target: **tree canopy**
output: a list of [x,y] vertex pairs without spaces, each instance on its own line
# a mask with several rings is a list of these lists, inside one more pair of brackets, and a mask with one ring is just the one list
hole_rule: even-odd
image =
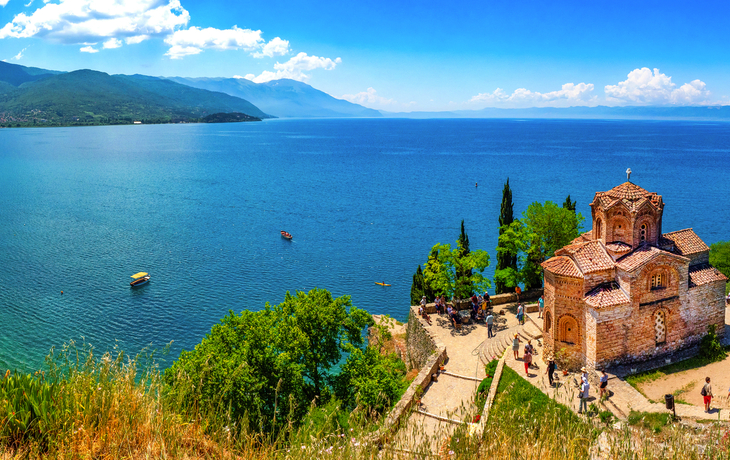
[[[710,249],[709,262],[726,276],[730,279],[730,241],[722,241],[711,244]],[[726,295],[730,290],[730,283],[726,283]]]
[[483,276],[483,272],[489,265],[489,256],[486,251],[480,250],[472,251],[465,255],[461,246],[457,244],[457,248],[452,249],[450,245],[437,243],[433,248],[423,273],[425,280],[436,293],[458,298],[469,298],[475,290],[480,291],[488,289],[491,285],[488,279]]
[[309,403],[331,391],[327,385],[332,379],[331,370],[342,358],[343,353],[364,349],[363,329],[372,323],[372,317],[365,311],[352,306],[349,295],[333,299],[329,290],[313,289],[307,293],[299,292],[292,296],[288,291],[282,304],[272,306],[267,303],[264,310],[257,312],[243,311],[239,316],[230,311],[193,350],[182,352],[179,358],[165,373],[165,379],[180,397],[204,412],[224,412],[233,420],[245,419],[260,426],[263,431],[291,416],[297,421],[309,407]]
[[[499,235],[501,236],[504,232],[514,220],[513,211],[512,192],[509,185],[509,177],[504,185],[499,220]],[[497,255],[497,264],[496,269],[497,271],[509,269],[517,270],[517,253],[512,253],[504,249],[500,250],[498,242]],[[507,292],[508,288],[514,286],[511,284],[505,284],[502,279],[495,277],[495,292],[499,294]]]
[[541,263],[554,255],[555,251],[568,244],[575,238],[579,236],[583,219],[582,215],[564,207],[560,207],[548,200],[545,204],[537,202],[532,203],[524,213],[522,219],[515,220],[512,224],[503,229],[499,239],[498,251],[518,255],[518,267],[495,270],[495,280],[500,282],[507,286],[515,286],[523,283],[526,289],[542,286],[542,277],[543,273]]

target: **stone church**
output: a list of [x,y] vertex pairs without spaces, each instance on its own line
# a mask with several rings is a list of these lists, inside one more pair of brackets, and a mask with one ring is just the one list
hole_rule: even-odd
[[663,233],[662,222],[664,204],[662,197],[628,181],[606,192],[597,192],[592,203],[592,229],[556,252],[554,257],[544,262],[545,302],[543,332],[546,349],[555,353],[562,350],[574,367],[584,365],[594,368],[647,359],[669,353],[697,342],[707,331],[708,325],[716,324],[718,335],[724,334],[725,304],[724,300],[725,276],[709,264],[709,248],[692,229]]

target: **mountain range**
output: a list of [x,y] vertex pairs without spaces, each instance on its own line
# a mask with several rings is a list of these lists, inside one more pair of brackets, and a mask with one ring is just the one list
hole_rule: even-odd
[[280,117],[382,117],[379,111],[333,97],[304,83],[289,79],[274,80],[266,83],[256,83],[243,78],[197,78],[167,77],[172,81],[197,88],[221,92],[244,99],[249,101],[267,113]]

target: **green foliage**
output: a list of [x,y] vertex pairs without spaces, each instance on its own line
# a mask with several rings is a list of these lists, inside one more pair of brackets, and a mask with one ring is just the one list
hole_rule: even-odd
[[435,298],[435,294],[431,288],[426,282],[420,265],[419,265],[416,272],[413,276],[413,280],[411,288],[411,305],[419,305],[423,295],[425,295],[430,302]]
[[483,407],[485,402],[492,384],[498,362],[498,360],[491,360],[485,367],[485,372],[487,377],[481,381],[477,391],[476,406],[480,411]]
[[47,448],[50,441],[71,428],[71,421],[68,415],[68,408],[67,399],[62,396],[61,387],[55,383],[46,381],[43,374],[37,372],[36,375],[12,373],[8,370],[0,384],[0,444],[16,448],[24,443],[32,441],[40,445],[43,450]]
[[[465,231],[464,220],[462,220],[461,223],[460,234],[457,240],[457,245],[460,250],[459,257],[464,258],[470,254],[469,239]],[[470,279],[473,271],[469,268],[458,267],[457,279],[463,280],[463,291],[473,292],[473,287],[470,283]]]
[[716,324],[712,324],[708,326],[708,333],[704,336],[702,338],[700,342],[700,351],[699,356],[704,359],[711,362],[724,360],[728,354],[720,342],[716,332]]
[[[710,249],[709,262],[727,277],[730,279],[730,241],[722,241],[711,244]],[[726,295],[730,292],[730,282],[727,282],[725,291]]]
[[362,329],[372,323],[372,317],[366,312],[351,306],[350,298],[345,296],[334,299],[327,290],[314,289],[308,293],[298,292],[294,296],[287,292],[283,303],[272,307],[268,303],[264,310],[257,312],[243,311],[239,316],[230,311],[193,350],[182,352],[179,359],[164,373],[165,380],[183,406],[190,411],[198,411],[209,416],[224,416],[234,422],[245,418],[263,431],[273,429],[276,424],[288,418],[299,420],[308,407],[308,401],[328,395],[329,389],[326,385],[330,370],[341,358],[344,351],[353,352],[363,347]]
[[605,410],[598,413],[599,418],[602,424],[608,425],[611,424],[614,418],[614,417],[613,413],[607,410]]
[[[500,238],[504,231],[511,225],[514,220],[513,211],[512,192],[509,186],[509,179],[507,179],[503,189],[503,194],[499,219],[499,232]],[[517,252],[511,252],[504,250],[500,250],[500,245],[498,242],[497,251],[497,263],[496,270],[497,272],[511,269],[517,271]],[[510,291],[516,284],[509,284],[514,281],[507,275],[500,277],[495,276],[495,289],[496,295]]]
[[570,211],[576,212],[576,208],[577,202],[575,201],[571,201],[571,198],[569,194],[562,206],[565,209],[572,210]]
[[404,378],[406,373],[405,365],[395,354],[385,355],[380,354],[376,349],[369,347],[364,350],[354,348],[335,380],[335,394],[343,403],[345,407],[351,410],[359,406],[364,408],[370,413],[381,414],[391,407],[393,403],[399,399],[408,385]]
[[503,283],[523,283],[526,289],[542,286],[542,262],[553,256],[555,251],[570,243],[573,239],[579,236],[583,219],[582,215],[575,213],[568,209],[559,207],[554,203],[549,201],[544,204],[533,202],[523,214],[523,219],[515,221],[506,228],[501,229],[502,233],[499,238],[498,250],[505,254],[518,254],[518,268],[508,268],[495,271],[495,279]]
[[649,430],[656,434],[660,433],[662,429],[671,422],[671,414],[667,413],[643,412],[631,411],[628,417],[627,421],[629,425],[639,426]]
[[427,284],[437,293],[442,293],[450,297],[463,298],[469,298],[475,289],[479,291],[488,289],[491,284],[483,275],[484,270],[489,266],[489,256],[484,250],[477,250],[464,255],[461,245],[454,249],[448,244],[437,243],[433,248],[423,274]]

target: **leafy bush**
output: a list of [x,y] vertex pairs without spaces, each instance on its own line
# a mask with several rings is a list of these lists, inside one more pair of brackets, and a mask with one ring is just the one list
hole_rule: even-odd
[[598,415],[600,420],[602,424],[609,425],[613,420],[613,415],[610,411],[606,410],[605,411],[601,411]]
[[722,361],[727,355],[727,353],[720,342],[716,332],[716,326],[712,324],[708,326],[708,333],[704,336],[702,338],[700,342],[700,356],[709,361]]
[[661,432],[662,428],[669,424],[671,420],[671,414],[667,413],[643,412],[631,411],[627,420],[630,425],[637,425],[650,430],[656,434]]

